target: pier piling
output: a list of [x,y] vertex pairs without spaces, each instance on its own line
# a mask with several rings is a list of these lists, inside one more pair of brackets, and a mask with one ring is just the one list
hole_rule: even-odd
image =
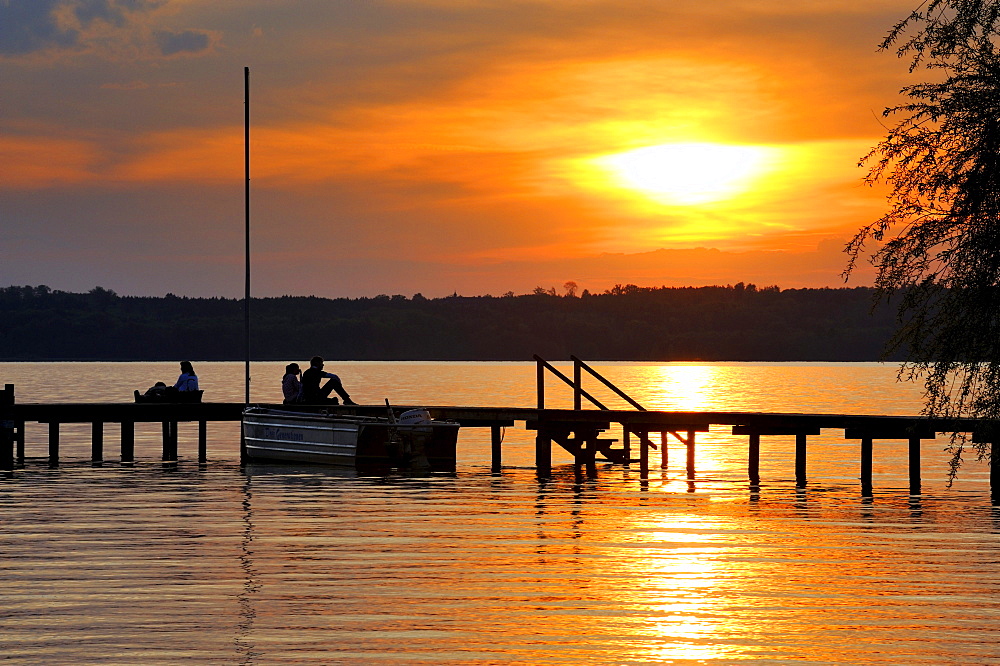
[[908,440],[908,463],[909,491],[911,495],[918,495],[921,491],[921,439],[918,437],[910,437]]
[[58,466],[59,462],[60,434],[60,422],[49,422],[48,437],[48,460],[50,466]]
[[748,475],[751,486],[760,486],[759,466],[760,452],[760,435],[755,433],[749,434],[748,457]]
[[990,470],[991,500],[992,504],[996,505],[1000,504],[1000,439],[994,437],[993,441],[990,444]]
[[162,424],[162,461],[167,462],[176,462],[178,459],[177,435],[178,421],[164,421]]
[[13,472],[14,466],[14,452],[15,438],[14,429],[15,423],[13,411],[14,399],[14,385],[6,384],[0,395],[0,471]]
[[796,486],[800,488],[805,487],[807,480],[807,476],[806,472],[807,466],[807,435],[802,433],[796,433],[795,466]]
[[16,448],[16,464],[23,464],[25,459],[25,422],[20,419],[15,419],[14,422],[15,428],[14,433],[14,437]]
[[102,463],[104,458],[103,453],[103,431],[104,423],[96,421],[92,423],[92,445],[91,462],[97,464]]
[[694,431],[687,431],[687,435],[685,440],[686,452],[686,473],[688,479],[695,479],[695,435]]
[[134,426],[134,422],[128,421],[121,421],[121,427],[120,450],[120,460],[124,463],[130,463],[134,461],[134,443],[135,439]]
[[14,401],[14,386],[8,383],[0,394],[0,471],[13,472],[14,466],[14,419],[12,406]]
[[198,422],[198,460],[201,464],[207,462],[207,422],[203,420]]
[[551,440],[541,427],[536,433],[535,442],[536,473],[541,478],[547,478],[551,476]]
[[14,468],[14,445],[12,433],[12,429],[4,427],[0,429],[0,471],[8,472],[12,472]]
[[872,482],[873,444],[873,437],[864,437],[861,439],[860,460],[860,478],[863,496],[869,496],[873,495]]
[[502,431],[501,426],[491,425],[491,472],[495,474],[502,472]]

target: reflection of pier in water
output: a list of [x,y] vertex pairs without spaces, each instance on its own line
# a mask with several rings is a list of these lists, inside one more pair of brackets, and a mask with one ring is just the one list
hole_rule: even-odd
[[[733,435],[747,438],[747,477],[752,488],[760,484],[760,443],[763,436],[795,436],[795,483],[801,487],[807,484],[807,439],[825,429],[842,430],[846,439],[858,441],[862,495],[872,495],[872,465],[875,440],[900,440],[908,442],[910,493],[921,492],[920,441],[934,438],[939,433],[968,433],[974,442],[990,442],[991,460],[1000,460],[1000,431],[994,423],[975,420],[936,421],[914,416],[724,412],[647,411],[574,356],[574,379],[570,379],[538,357],[538,405],[533,408],[450,406],[427,407],[434,419],[458,421],[463,428],[491,428],[492,471],[502,472],[502,429],[522,422],[527,430],[535,431],[535,465],[540,478],[552,476],[552,446],[557,445],[571,454],[578,470],[594,476],[598,460],[627,465],[638,463],[641,478],[648,478],[652,451],[659,451],[658,467],[667,468],[669,443],[676,440],[684,447],[687,479],[695,479],[696,434],[708,432],[711,426],[729,426]],[[13,385],[7,385],[0,393],[0,471],[10,472],[25,460],[25,423],[35,422],[48,425],[48,460],[51,465],[59,464],[60,423],[92,423],[92,462],[104,462],[104,424],[121,423],[121,462],[134,461],[134,424],[143,422],[163,424],[163,461],[178,460],[178,422],[198,423],[198,461],[207,462],[207,422],[240,421],[244,403],[166,403],[16,404]],[[544,379],[548,371],[574,389],[574,409],[546,409]],[[592,374],[631,405],[632,409],[608,409],[582,387],[582,372]],[[332,413],[385,416],[385,406],[325,406]],[[991,465],[990,476],[993,502],[1000,502],[1000,465]],[[620,428],[621,440],[605,436],[612,426]],[[597,409],[582,409],[583,398],[595,403]],[[394,406],[400,412],[416,406]]]

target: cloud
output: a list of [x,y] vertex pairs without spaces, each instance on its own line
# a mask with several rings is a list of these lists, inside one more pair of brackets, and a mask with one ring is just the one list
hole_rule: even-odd
[[93,22],[100,20],[119,27],[123,26],[127,21],[126,12],[144,8],[150,4],[139,0],[79,0],[71,6],[73,13],[82,25],[88,25]]
[[204,51],[209,44],[209,34],[194,30],[150,32],[145,26],[145,17],[166,4],[166,0],[0,0],[0,55],[19,56],[50,50],[60,51],[98,47],[115,54],[122,46],[132,48],[151,39],[160,53],[169,56],[179,53]]
[[205,51],[210,46],[210,38],[208,34],[202,31],[192,30],[185,30],[181,32],[158,31],[153,34],[163,56],[170,56],[180,54],[191,54]]
[[58,137],[0,135],[0,162],[12,168],[5,170],[3,188],[29,190],[82,183],[95,179],[94,166],[99,160],[100,152],[94,145],[83,141]]
[[149,84],[143,81],[136,80],[126,83],[116,83],[114,82],[102,84],[100,87],[105,90],[143,90],[149,88]]
[[63,4],[60,0],[10,0],[5,3],[0,3],[0,54],[9,55],[20,55],[49,48],[67,48],[77,44],[79,36],[78,30],[59,25],[56,14],[56,9]]

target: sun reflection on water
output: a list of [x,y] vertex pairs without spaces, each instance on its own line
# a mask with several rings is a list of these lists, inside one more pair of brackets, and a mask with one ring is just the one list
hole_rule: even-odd
[[719,567],[717,534],[695,516],[675,516],[663,518],[647,527],[638,526],[633,533],[642,546],[643,557],[631,557],[632,568],[640,570],[630,572],[630,576],[645,582],[636,589],[622,592],[623,601],[635,608],[642,608],[648,619],[631,627],[636,643],[644,646],[637,656],[643,663],[658,662],[712,660],[726,656],[717,639],[720,624],[725,622],[717,591],[722,577]]
[[717,385],[715,374],[716,368],[704,365],[678,365],[664,366],[649,367],[647,403],[649,409],[666,409],[680,411],[703,411],[709,409],[712,404],[718,402]]

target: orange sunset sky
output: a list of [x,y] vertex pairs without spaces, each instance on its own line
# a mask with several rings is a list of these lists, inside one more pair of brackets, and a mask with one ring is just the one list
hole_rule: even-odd
[[[522,293],[572,282],[598,292],[618,283],[678,286],[747,282],[788,287],[843,286],[844,244],[858,227],[881,216],[885,193],[866,187],[857,161],[885,134],[881,109],[899,102],[898,90],[920,76],[907,74],[907,62],[875,48],[890,26],[916,6],[913,0],[0,0],[0,227],[0,285],[35,284],[82,292],[98,285],[128,295],[240,296],[243,291],[243,66],[251,67],[254,295],[372,296]],[[870,271],[862,271],[848,285],[870,284]]]

